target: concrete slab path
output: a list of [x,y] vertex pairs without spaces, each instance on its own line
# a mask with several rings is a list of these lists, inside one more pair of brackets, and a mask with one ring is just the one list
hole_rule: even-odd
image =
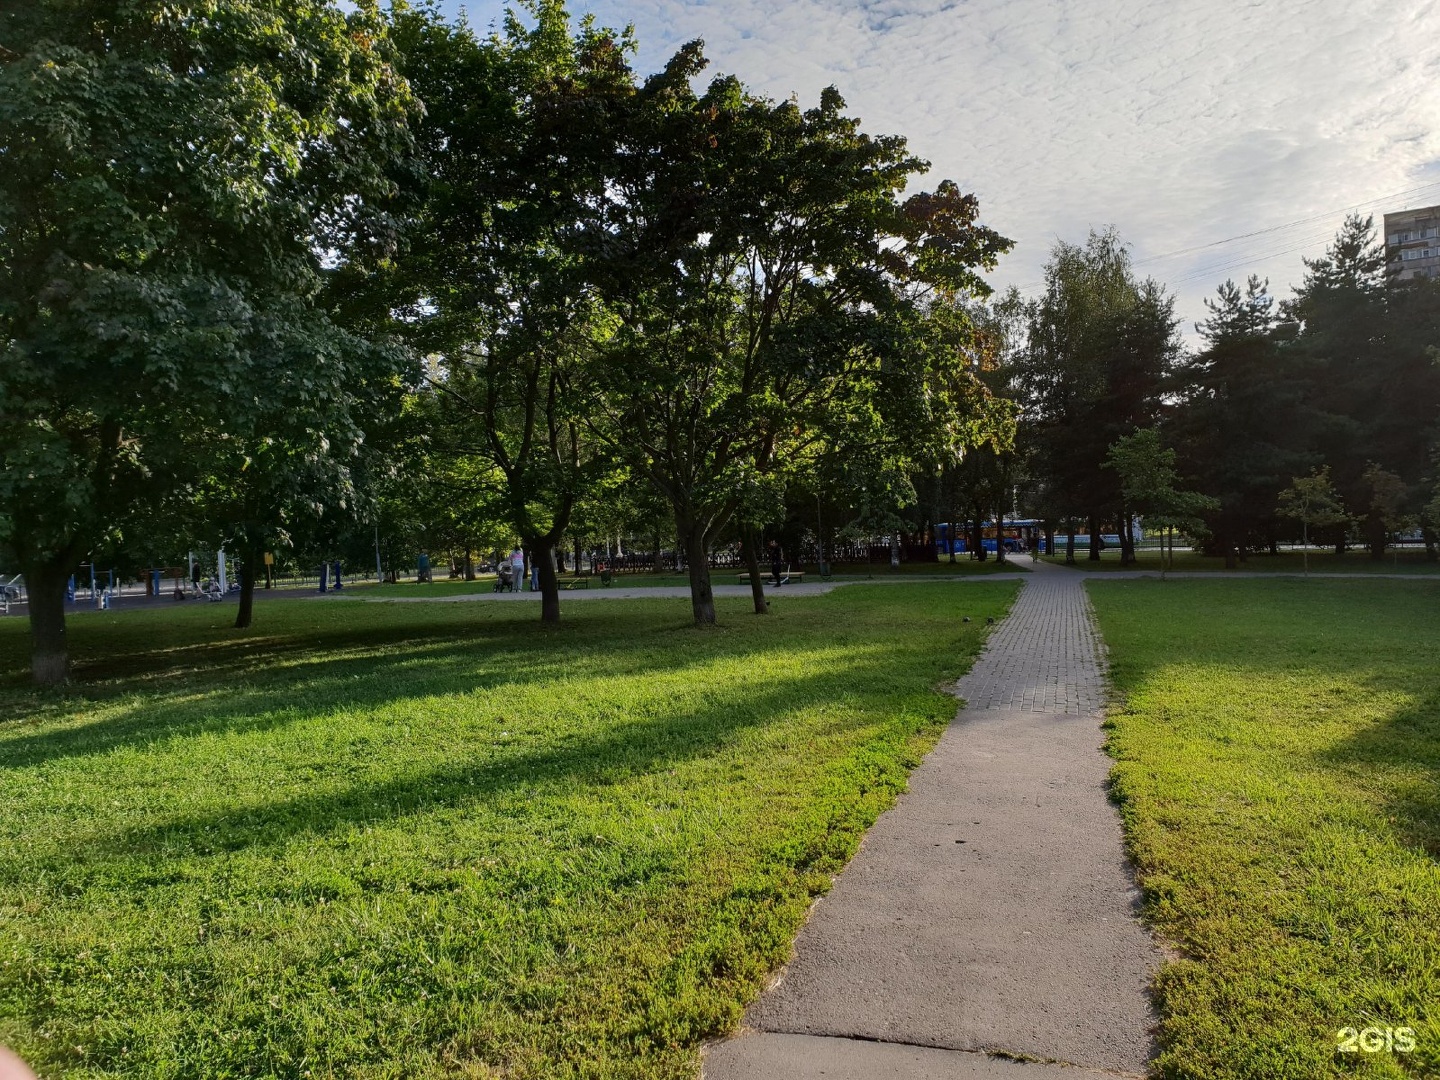
[[1135,915],[1138,894],[1123,852],[1120,821],[1105,792],[1110,762],[1103,752],[1104,657],[1079,574],[1042,564],[1028,577],[1014,607],[956,691],[967,703],[911,779],[908,792],[869,831],[859,853],[815,907],[778,982],[749,1010],[741,1035],[709,1047],[702,1072],[706,1080],[781,1080],[823,1076],[828,1080],[953,1080],[1144,1075],[1152,1050],[1153,1013],[1147,990],[1161,954]]

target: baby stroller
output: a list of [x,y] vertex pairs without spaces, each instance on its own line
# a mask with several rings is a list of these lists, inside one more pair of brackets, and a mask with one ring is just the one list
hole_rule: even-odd
[[498,567],[496,580],[493,588],[493,592],[517,592],[517,585],[513,563],[505,561]]

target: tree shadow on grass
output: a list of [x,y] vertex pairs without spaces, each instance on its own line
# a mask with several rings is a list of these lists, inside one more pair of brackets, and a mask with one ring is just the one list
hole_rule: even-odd
[[[132,693],[135,687],[106,685],[125,679],[147,680],[151,683],[188,682],[195,679],[218,680],[241,674],[264,675],[266,668],[319,648],[337,650],[398,648],[410,643],[456,642],[460,635],[473,644],[516,631],[510,620],[483,619],[471,621],[452,618],[439,625],[435,619],[392,620],[376,625],[315,625],[287,633],[272,630],[222,631],[223,637],[189,623],[157,625],[145,618],[160,619],[160,614],[145,612],[124,615],[125,623],[71,634],[72,680],[64,690],[68,695],[102,699],[115,692]],[[19,634],[0,649],[0,685],[12,685],[18,692],[0,703],[0,723],[15,716],[52,691],[35,691],[28,682],[28,638]],[[174,644],[155,644],[169,637],[174,638]]]
[[1414,687],[1421,700],[1415,706],[1397,711],[1383,721],[1366,727],[1317,756],[1330,768],[1368,771],[1366,788],[1384,791],[1383,801],[1394,835],[1404,844],[1425,850],[1431,858],[1440,859],[1440,695],[1433,686]]
[[[747,730],[768,726],[794,709],[833,697],[847,683],[854,698],[854,681],[888,671],[891,665],[880,658],[852,664],[840,671],[822,671],[736,688],[698,708],[618,723],[592,735],[578,730],[560,745],[510,751],[478,750],[467,759],[373,783],[358,783],[336,791],[320,791],[253,805],[232,806],[176,817],[136,829],[100,831],[66,849],[67,861],[89,862],[162,856],[167,858],[280,848],[299,835],[325,835],[341,829],[483,802],[520,788],[550,787],[567,789],[623,782],[638,775],[665,771],[684,761],[713,754]],[[840,722],[842,727],[873,722],[874,712],[866,709],[864,717]],[[890,701],[893,696],[881,685],[874,696]]]
[[[224,643],[226,662],[160,684],[141,682],[145,694],[137,699],[133,682],[78,696],[105,709],[97,718],[85,722],[74,715],[48,720],[35,731],[0,732],[0,772],[67,758],[96,757],[127,746],[143,746],[211,733],[255,733],[278,729],[341,709],[370,710],[403,701],[483,691],[507,684],[519,687],[560,678],[597,677],[641,680],[658,672],[673,674],[726,658],[760,658],[769,651],[767,636],[706,640],[707,647],[677,657],[674,645],[675,628],[661,618],[592,619],[560,636],[529,621],[489,620],[480,625],[460,624],[420,633],[411,621],[394,627],[354,628],[267,639],[266,645]],[[209,651],[202,645],[161,651],[156,663],[193,664]]]

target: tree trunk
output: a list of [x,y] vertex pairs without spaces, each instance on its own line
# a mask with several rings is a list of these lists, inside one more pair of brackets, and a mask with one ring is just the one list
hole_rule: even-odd
[[1122,504],[1120,518],[1121,561],[1123,566],[1128,566],[1136,562],[1134,539],[1131,529],[1131,520],[1128,506]]
[[1219,539],[1224,560],[1225,569],[1232,570],[1237,568],[1236,546],[1233,540],[1231,527],[1228,522],[1220,526]]
[[1367,535],[1370,557],[1372,561],[1382,561],[1384,556],[1387,536],[1384,524],[1376,514],[1371,514],[1366,521]]
[[32,678],[36,685],[51,686],[65,682],[70,674],[65,615],[65,600],[68,574],[63,569],[52,566],[31,567],[24,572],[32,646]]
[[1054,550],[1055,544],[1055,530],[1053,526],[1047,524],[1044,531],[1045,539],[1045,554],[1051,557],[1055,554]]
[[760,539],[758,531],[745,527],[741,532],[741,546],[751,585],[755,614],[768,614],[769,604],[765,597],[760,558]]
[[560,612],[559,587],[553,541],[541,538],[525,543],[525,549],[531,553],[532,564],[536,570],[542,598],[541,611],[541,624],[554,626],[560,624]]
[[677,538],[683,543],[691,594],[693,618],[696,626],[713,626],[717,620],[708,559],[708,544],[704,529],[698,525],[677,518]]
[[467,546],[464,556],[464,580],[468,582],[476,580],[476,576],[472,550]]
[[253,619],[253,608],[257,569],[264,558],[256,547],[243,547],[241,551],[241,588],[237,613],[234,629],[246,629],[251,626]]
[[979,507],[975,505],[972,509],[972,519],[970,543],[971,543],[972,557],[979,561],[985,561],[986,553],[983,542],[984,534],[982,513]]
[[1073,518],[1067,520],[1067,539],[1065,560],[1067,565],[1073,565],[1075,562],[1075,536],[1076,536]]
[[1088,519],[1089,539],[1089,548],[1087,557],[1088,561],[1099,561],[1101,557],[1100,544],[1100,522],[1097,515],[1091,514]]
[[997,506],[995,511],[996,519],[996,562],[1002,564],[1006,561],[1004,537],[1003,533],[1004,511],[1003,506]]
[[1433,527],[1427,525],[1422,528],[1422,535],[1424,543],[1426,561],[1431,562],[1440,561],[1440,546],[1437,546],[1437,533]]

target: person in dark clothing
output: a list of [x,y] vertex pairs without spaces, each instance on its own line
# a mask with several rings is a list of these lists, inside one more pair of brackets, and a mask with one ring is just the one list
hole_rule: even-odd
[[776,539],[772,539],[768,545],[768,550],[773,578],[773,583],[777,588],[783,584],[782,576],[785,572],[786,566],[783,550]]

